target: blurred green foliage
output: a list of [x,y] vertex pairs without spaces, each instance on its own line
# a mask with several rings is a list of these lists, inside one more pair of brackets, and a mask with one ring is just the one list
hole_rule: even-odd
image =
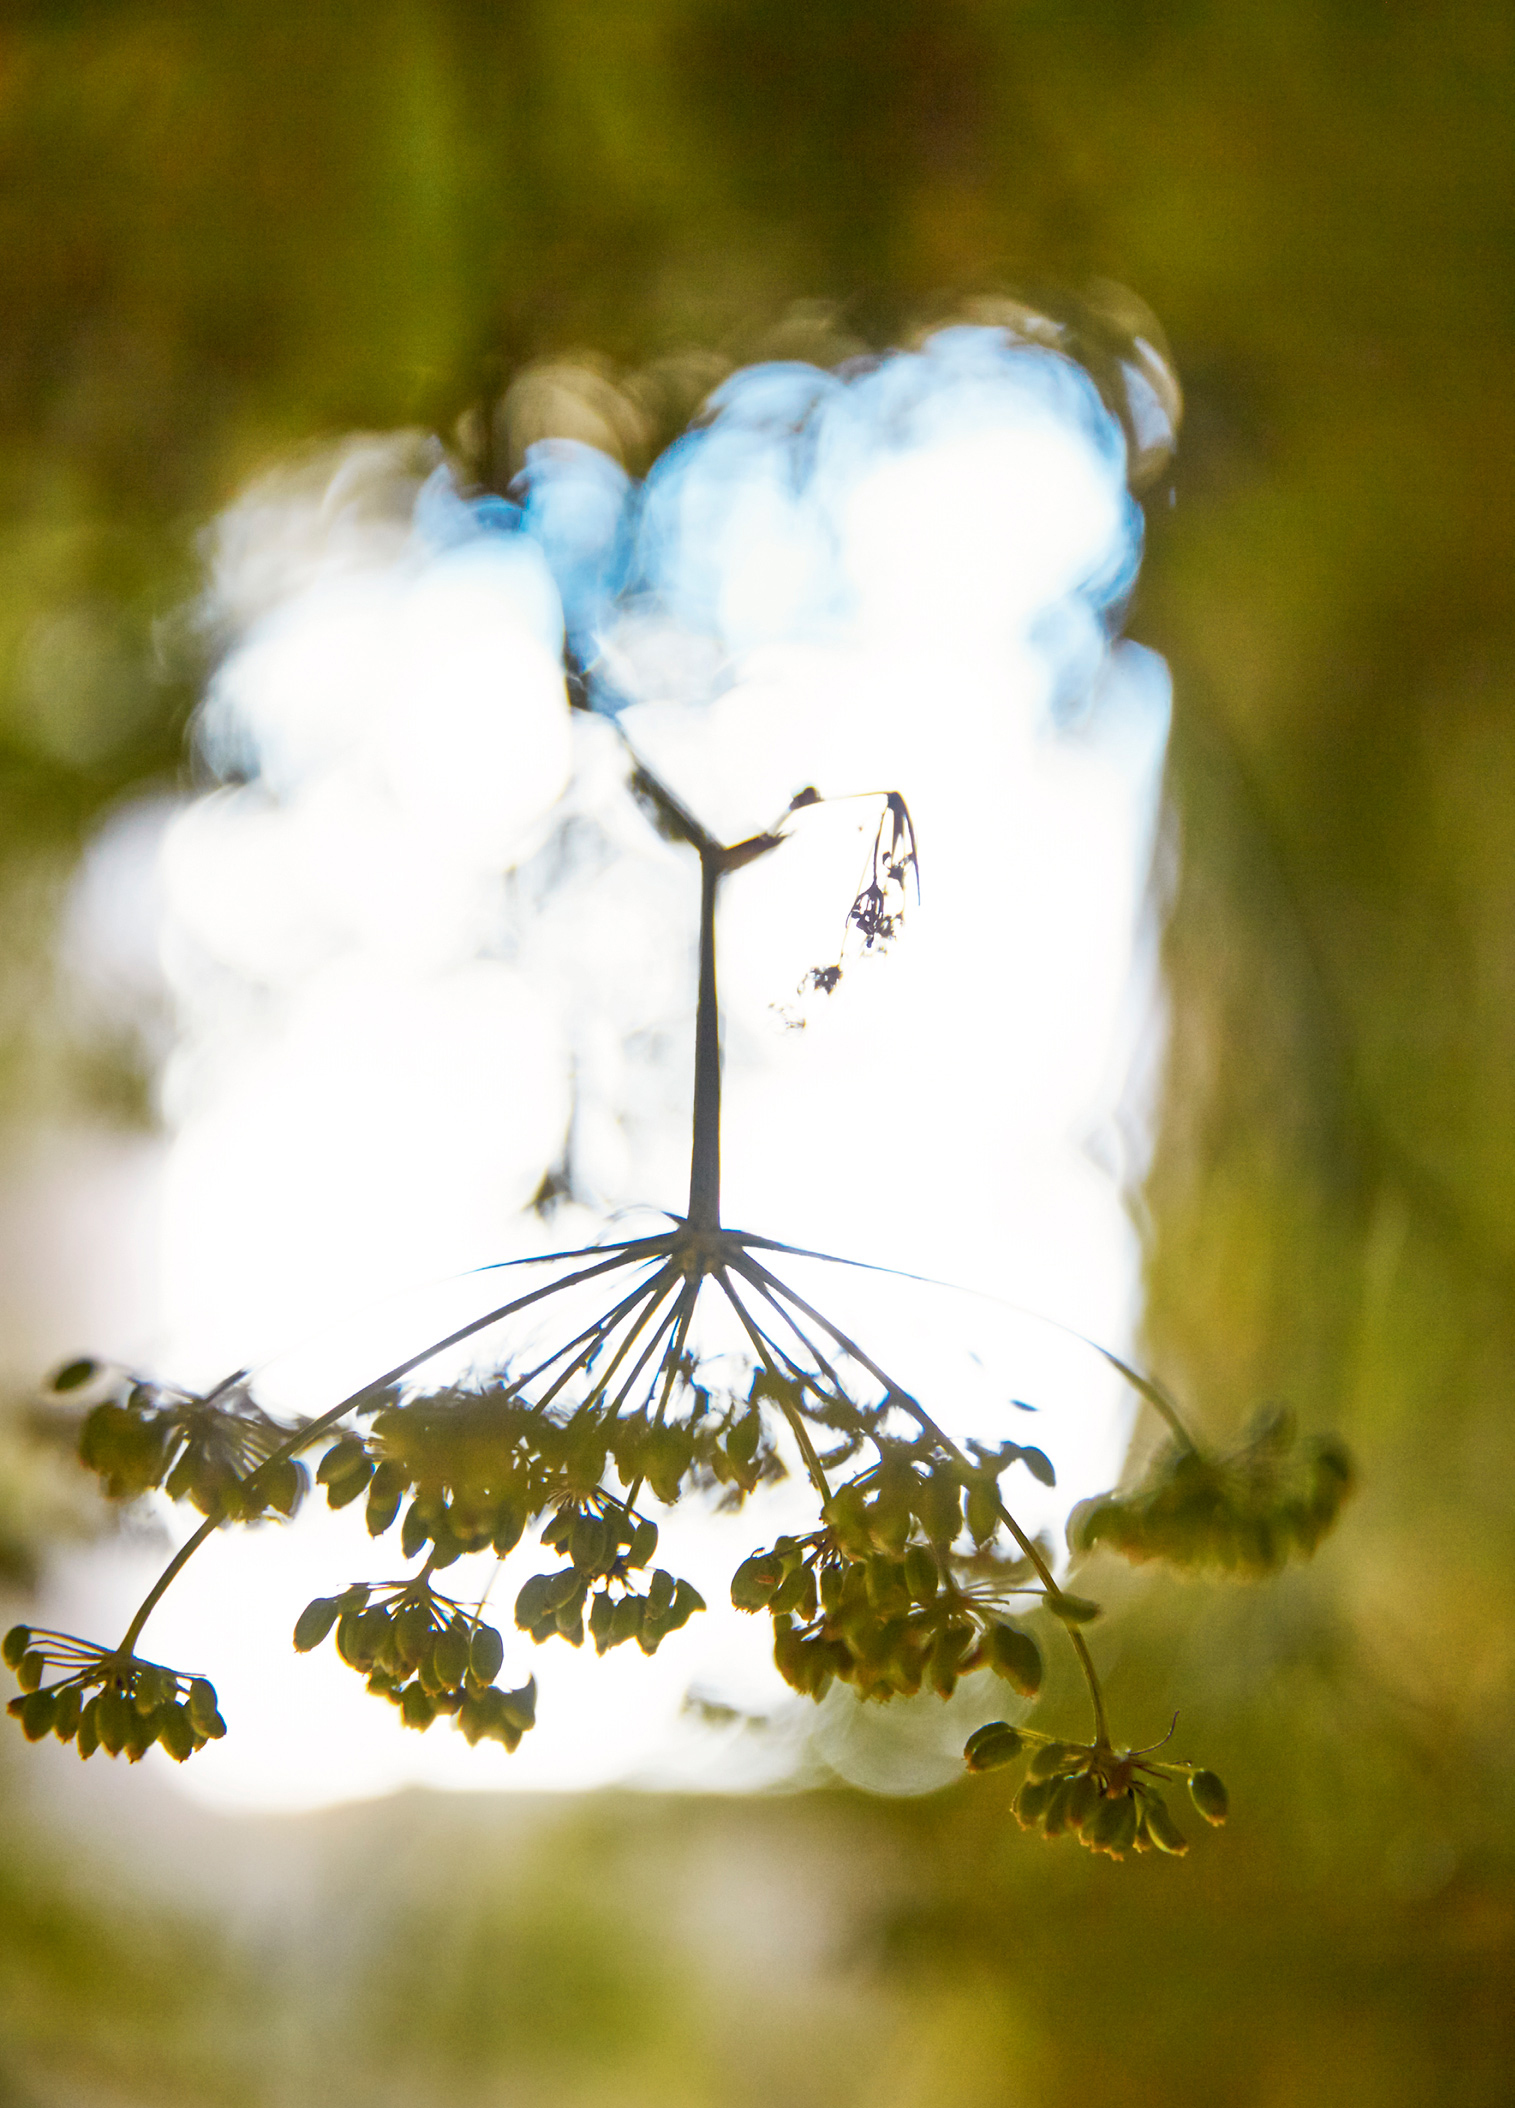
[[[73,854],[114,802],[177,776],[201,647],[183,619],[200,525],[271,453],[324,432],[453,421],[527,361],[578,350],[631,366],[690,347],[748,358],[820,325],[881,342],[983,291],[1121,280],[1161,316],[1189,398],[1171,513],[1158,490],[1135,629],[1175,670],[1164,958],[1169,996],[1163,1111],[1146,1207],[1150,1359],[1222,1430],[1274,1399],[1352,1442],[1364,1492],[1315,1566],[1256,1591],[1098,1573],[1120,1710],[1161,1734],[1181,1683],[1189,1733],[1231,1781],[1236,1814],[1219,1848],[1119,1870],[1029,1846],[992,1775],[930,1802],[765,1805],[720,1834],[791,1852],[793,1914],[831,1927],[823,2011],[769,1960],[693,1992],[599,1865],[677,1816],[620,1801],[577,1813],[552,1848],[589,1901],[433,1849],[415,1803],[362,1818],[409,1842],[411,1887],[373,1920],[384,1951],[336,2025],[311,2023],[299,2072],[229,2024],[202,2061],[204,1945],[163,1918],[149,1939],[77,1902],[58,1861],[7,1858],[3,1945],[13,2097],[60,2099],[512,2098],[990,2102],[1495,2103],[1507,2097],[1515,1910],[1510,1773],[1515,1334],[1515,388],[1515,17],[1491,2],[935,0],[335,1],[323,7],[36,3],[0,23],[0,490],[0,1089],[10,1118],[102,1116],[121,1100],[51,966],[50,931]],[[303,2013],[294,1978],[245,1961],[232,2007]],[[395,1989],[419,1927],[453,1959],[405,2001]]]

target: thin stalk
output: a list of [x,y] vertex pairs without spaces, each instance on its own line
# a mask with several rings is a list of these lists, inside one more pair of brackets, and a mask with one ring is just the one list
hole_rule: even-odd
[[598,1379],[577,1410],[581,1412],[601,1397],[619,1362],[665,1294],[671,1279],[676,1277],[672,1268],[665,1266],[649,1281],[645,1281],[629,1296],[579,1337],[588,1341],[571,1363],[562,1369],[532,1410],[538,1416],[545,1412],[572,1378],[591,1363],[626,1314],[642,1306],[635,1324],[607,1369]]
[[171,1559],[140,1605],[116,1651],[118,1658],[129,1659],[133,1653],[137,1639],[156,1605],[183,1567],[220,1524],[222,1518],[218,1512],[207,1518]]
[[720,1228],[720,1160],[721,1054],[716,972],[715,919],[717,891],[722,873],[721,853],[701,848],[701,902],[690,1191],[687,1224],[697,1231],[714,1231]]
[[[687,1280],[680,1298],[676,1328],[664,1365],[664,1378],[654,1417],[654,1425],[662,1425],[692,1321],[700,1287],[700,1278]],[[634,1504],[634,1494],[628,1496],[628,1505]]]
[[[681,1296],[665,1314],[647,1343],[610,1407],[612,1416],[618,1415],[646,1366],[658,1349],[664,1338],[677,1324],[682,1304]],[[605,1379],[607,1387],[612,1367]],[[643,1329],[640,1322],[636,1331]]]
[[[809,1475],[825,1506],[829,1506],[831,1495],[828,1481],[801,1417],[786,1399],[780,1398],[778,1402],[800,1449]],[[769,1353],[762,1335],[750,1318],[731,1285],[725,1270],[721,1269],[717,1277],[724,1292],[751,1339],[770,1374],[777,1379],[779,1372]]]
[[[765,1284],[761,1270],[751,1267],[738,1255],[733,1262],[736,1268],[793,1334],[813,1360],[821,1375],[831,1387],[831,1396],[844,1401],[858,1411],[855,1401],[848,1399],[845,1385],[822,1352]],[[826,1398],[828,1394],[821,1383],[801,1370],[800,1365],[775,1341],[771,1341],[775,1351],[781,1353],[804,1382],[818,1397]]]
[[820,1352],[783,1309],[760,1285],[756,1283],[756,1292],[794,1334],[831,1384],[830,1390],[809,1370],[804,1367],[780,1342],[753,1319],[750,1328],[782,1362],[800,1389],[813,1394],[822,1405],[841,1404],[860,1417],[863,1411],[847,1395],[845,1389]]
[[1062,1322],[981,1289],[966,1288],[948,1280],[790,1244],[751,1233],[732,1233],[744,1249],[773,1251],[790,1256],[946,1289],[993,1303],[1015,1313],[1028,1316],[1091,1349],[1107,1363],[1157,1412],[1183,1449],[1193,1452],[1199,1448],[1173,1401],[1155,1379],[1144,1376],[1095,1339]]

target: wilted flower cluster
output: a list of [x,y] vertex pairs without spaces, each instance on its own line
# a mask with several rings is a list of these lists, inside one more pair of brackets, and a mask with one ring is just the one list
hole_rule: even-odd
[[1093,1852],[1117,1859],[1153,1849],[1177,1857],[1189,1848],[1158,1789],[1158,1782],[1186,1781],[1193,1804],[1208,1823],[1218,1826],[1226,1821],[1229,1805],[1225,1786],[1212,1770],[1153,1761],[1149,1751],[1119,1751],[1107,1743],[1073,1744],[999,1721],[985,1724],[968,1739],[963,1756],[970,1771],[985,1772],[1007,1766],[1029,1753],[1026,1775],[1013,1804],[1018,1823],[1050,1840],[1069,1834]]
[[[109,1652],[65,1635],[17,1624],[8,1631],[0,1648],[5,1663],[15,1671],[22,1693],[7,1706],[31,1742],[53,1734],[62,1742],[75,1742],[81,1758],[88,1759],[98,1747],[136,1762],[158,1743],[179,1763],[227,1732],[211,1681],[136,1658],[127,1649]],[[55,1682],[44,1682],[50,1668],[66,1672]]]
[[1075,1509],[1068,1526],[1069,1546],[1077,1553],[1105,1545],[1135,1563],[1157,1559],[1185,1569],[1219,1569],[1250,1576],[1268,1575],[1297,1557],[1310,1557],[1334,1524],[1353,1483],[1353,1465],[1342,1443],[1326,1437],[1301,1445],[1291,1414],[1275,1410],[1260,1417],[1244,1446],[1228,1456],[1209,1455],[1189,1442],[1173,1442],[1157,1457],[1146,1480],[1129,1494],[1104,1495]]

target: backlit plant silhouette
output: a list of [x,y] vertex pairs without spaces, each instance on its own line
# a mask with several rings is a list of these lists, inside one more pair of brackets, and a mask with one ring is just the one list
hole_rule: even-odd
[[[332,1509],[363,1501],[372,1536],[398,1535],[403,1575],[335,1588],[300,1614],[293,1642],[303,1652],[326,1643],[417,1731],[449,1715],[471,1743],[491,1738],[513,1751],[535,1720],[536,1686],[501,1687],[505,1643],[476,1600],[446,1592],[446,1576],[466,1554],[536,1560],[514,1595],[514,1623],[535,1642],[652,1652],[705,1606],[692,1585],[657,1563],[658,1524],[645,1507],[713,1497],[733,1511],[762,1483],[802,1473],[813,1499],[813,1527],[750,1550],[731,1576],[734,1606],[772,1619],[774,1662],[794,1691],[817,1701],[838,1681],[873,1702],[953,1692],[962,1678],[985,1669],[1029,1701],[1042,1686],[1041,1648],[1024,1618],[1045,1612],[1076,1658],[1088,1694],[1087,1740],[992,1721],[969,1738],[964,1761],[977,1773],[1029,1759],[1014,1807],[1021,1823],[1106,1853],[1187,1850],[1160,1788],[1183,1782],[1207,1822],[1225,1820],[1226,1791],[1211,1771],[1117,1744],[1086,1632],[1099,1606],[1061,1585],[1046,1547],[1015,1519],[1016,1474],[1054,1483],[1043,1451],[1011,1441],[957,1443],[914,1388],[790,1283],[786,1259],[846,1264],[722,1222],[721,1059],[716,950],[717,894],[744,867],[778,852],[817,794],[803,791],[772,830],[723,844],[633,755],[630,787],[663,834],[691,852],[701,884],[690,1185],[686,1212],[655,1231],[509,1263],[515,1292],[307,1421],[292,1425],[261,1406],[244,1371],[203,1395],[80,1359],[56,1374],[53,1390],[85,1401],[79,1451],[111,1500],[128,1503],[158,1488],[204,1518],[168,1563],[113,1648],[18,1624],[3,1643],[22,1690],[9,1706],[27,1734],[138,1759],[156,1743],[181,1762],[226,1730],[210,1680],[146,1660],[137,1647],[155,1607],[215,1530],[294,1511],[308,1488],[307,1456]],[[1170,1440],[1141,1486],[1075,1510],[1068,1533],[1074,1554],[1102,1545],[1130,1558],[1258,1575],[1315,1550],[1350,1486],[1350,1464],[1335,1443],[1302,1444],[1277,1416],[1230,1457],[1203,1450],[1160,1387],[1105,1353],[1166,1424]],[[904,796],[886,793],[869,870],[847,918],[852,941],[870,949],[897,936],[917,874],[917,845]],[[425,1371],[473,1340],[487,1353],[482,1372],[428,1383]],[[829,994],[842,969],[814,968],[809,985]]]

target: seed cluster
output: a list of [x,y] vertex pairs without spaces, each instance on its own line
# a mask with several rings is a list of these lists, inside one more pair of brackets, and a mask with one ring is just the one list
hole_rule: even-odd
[[[883,1702],[929,1688],[948,1698],[962,1676],[988,1666],[1026,1697],[1035,1696],[1043,1676],[1040,1654],[1029,1633],[999,1614],[1007,1593],[1045,1593],[1026,1586],[1034,1570],[1026,1560],[1007,1560],[988,1551],[1003,1518],[997,1478],[1016,1461],[1050,1484],[1052,1471],[1042,1452],[1007,1443],[995,1451],[977,1450],[978,1463],[941,1459],[923,1463],[910,1445],[876,1437],[881,1461],[839,1487],[825,1506],[826,1526],[804,1538],[785,1536],[743,1562],[731,1581],[732,1604],[745,1611],[769,1610],[774,1625],[776,1666],[793,1689],[818,1700],[837,1678],[868,1699]],[[1072,1619],[1095,1610],[1077,1598],[1058,1596],[1054,1605]],[[956,1551],[966,1516],[973,1551]]]
[[[956,1444],[910,1394],[768,1264],[785,1247],[742,1233],[678,1222],[656,1235],[546,1256],[510,1301],[300,1428],[285,1428],[255,1403],[240,1373],[204,1396],[74,1362],[53,1378],[55,1391],[85,1393],[80,1449],[111,1497],[127,1501],[156,1488],[195,1504],[206,1519],[139,1610],[130,1641],[187,1554],[218,1524],[293,1510],[307,1481],[295,1451],[321,1449],[317,1479],[335,1511],[362,1503],[370,1536],[397,1534],[409,1577],[349,1586],[309,1603],[294,1628],[300,1652],[325,1642],[417,1731],[448,1715],[468,1738],[515,1748],[535,1722],[536,1681],[501,1687],[506,1641],[475,1607],[438,1593],[433,1578],[470,1554],[506,1558],[533,1540],[558,1561],[516,1585],[514,1626],[531,1641],[607,1650],[633,1641],[648,1656],[706,1606],[693,1584],[656,1565],[658,1525],[638,1507],[644,1492],[668,1507],[693,1493],[736,1510],[756,1488],[801,1465],[816,1498],[816,1527],[750,1554],[732,1576],[733,1604],[771,1617],[775,1663],[793,1690],[817,1700],[838,1680],[877,1703],[931,1690],[948,1699],[964,1676],[987,1669],[1028,1700],[1042,1688],[1042,1653],[1014,1612],[1029,1600],[1065,1626],[1093,1703],[1095,1741],[1073,1745],[996,1721],[969,1741],[965,1761],[978,1772],[1030,1755],[1015,1813],[1046,1837],[1072,1833],[1098,1853],[1186,1850],[1160,1789],[1181,1778],[1207,1821],[1224,1819],[1225,1791],[1213,1774],[1112,1746],[1094,1660],[1080,1630],[1100,1609],[1055,1580],[1050,1551],[1015,1522],[1003,1481],[1017,1467],[1046,1487],[1056,1476],[1042,1449],[1013,1442]],[[1140,1488],[1084,1504],[1069,1524],[1075,1552],[1109,1543],[1132,1557],[1260,1574],[1317,1545],[1351,1487],[1351,1466],[1339,1444],[1299,1445],[1287,1416],[1272,1415],[1232,1456],[1199,1451],[1154,1386],[1115,1363],[1172,1422],[1177,1440]],[[17,1628],[5,1645],[23,1692],[10,1708],[33,1739],[50,1732],[134,1755],[160,1739],[180,1759],[224,1731],[210,1684],[64,1637]],[[524,1310],[531,1350],[490,1375],[419,1393],[405,1383],[436,1351]],[[701,1359],[691,1328],[702,1291],[717,1302],[746,1345]],[[554,1326],[547,1299],[592,1285],[571,1319]],[[66,1673],[44,1689],[49,1664]]]
[[1070,1547],[1080,1553],[1104,1544],[1136,1564],[1158,1559],[1184,1569],[1217,1569],[1256,1578],[1278,1571],[1293,1558],[1310,1558],[1336,1521],[1355,1479],[1345,1446],[1330,1438],[1299,1445],[1291,1415],[1270,1413],[1243,1447],[1230,1456],[1214,1456],[1188,1445],[1171,1445],[1157,1458],[1145,1482],[1128,1494],[1103,1496],[1076,1508],[1067,1525]]
[[966,1743],[963,1756],[970,1772],[995,1771],[1028,1756],[1027,1771],[1012,1806],[1019,1824],[1048,1840],[1072,1835],[1090,1851],[1117,1859],[1151,1850],[1182,1857],[1189,1847],[1157,1787],[1162,1782],[1185,1781],[1196,1810],[1212,1825],[1224,1824],[1229,1810],[1226,1789],[1214,1771],[1150,1760],[1149,1751],[1118,1751],[1106,1743],[1078,1744],[1060,1741],[999,1721],[983,1725]]
[[404,1726],[425,1731],[439,1715],[453,1716],[471,1744],[487,1738],[499,1741],[511,1752],[535,1722],[535,1680],[518,1690],[501,1690],[495,1682],[505,1657],[499,1630],[432,1590],[425,1574],[410,1581],[376,1586],[356,1583],[338,1596],[316,1598],[303,1610],[293,1630],[297,1651],[311,1652],[336,1628],[336,1650],[343,1661],[366,1677],[369,1690],[398,1707]]
[[[292,1455],[280,1454],[295,1431],[264,1413],[237,1379],[204,1397],[133,1377],[113,1384],[116,1394],[96,1404],[82,1422],[79,1445],[81,1460],[98,1475],[108,1498],[126,1502],[160,1486],[173,1499],[187,1499],[202,1515],[248,1520],[268,1512],[292,1516],[309,1484],[305,1470]],[[53,1389],[63,1392],[92,1385],[104,1373],[96,1363],[82,1360],[68,1365],[54,1378]]]
[[[7,1712],[18,1719],[28,1740],[39,1741],[51,1733],[64,1743],[72,1741],[86,1761],[99,1747],[136,1763],[157,1743],[178,1763],[226,1733],[213,1685],[206,1679],[100,1649],[66,1635],[18,1624],[9,1630],[0,1646],[0,1656],[16,1675],[22,1694],[9,1702]],[[56,1682],[44,1682],[50,1667],[67,1672]]]

